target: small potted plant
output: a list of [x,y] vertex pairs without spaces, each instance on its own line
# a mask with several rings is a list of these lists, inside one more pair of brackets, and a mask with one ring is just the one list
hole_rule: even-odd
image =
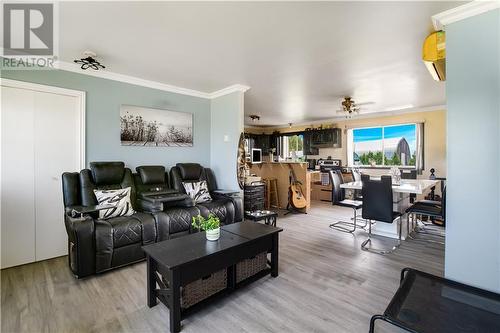
[[199,230],[204,230],[206,233],[206,239],[210,241],[217,241],[220,236],[220,222],[219,218],[212,214],[209,214],[207,218],[205,218],[200,215],[192,218],[192,226]]

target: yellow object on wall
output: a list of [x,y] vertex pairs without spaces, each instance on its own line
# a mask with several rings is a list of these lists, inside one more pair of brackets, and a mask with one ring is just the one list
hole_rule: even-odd
[[438,31],[429,35],[426,39],[423,46],[423,60],[433,62],[438,60],[445,59],[446,55],[445,38],[445,31]]
[[446,77],[445,68],[446,49],[445,34],[444,30],[431,33],[424,42],[422,56],[425,64],[428,69],[434,80],[439,81],[444,81]]

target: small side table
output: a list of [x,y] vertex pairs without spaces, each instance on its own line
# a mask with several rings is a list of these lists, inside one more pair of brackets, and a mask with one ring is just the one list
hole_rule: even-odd
[[247,219],[256,222],[261,221],[263,220],[266,225],[270,225],[276,227],[278,214],[275,212],[267,210],[256,210],[254,211],[245,211],[245,219]]

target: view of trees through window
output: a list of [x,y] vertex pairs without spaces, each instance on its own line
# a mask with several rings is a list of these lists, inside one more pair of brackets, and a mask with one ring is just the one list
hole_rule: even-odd
[[303,135],[295,135],[291,136],[283,136],[283,142],[284,152],[286,152],[286,156],[284,156],[285,158],[290,157],[302,158],[303,156]]
[[416,124],[405,124],[401,125],[378,127],[353,129],[353,157],[354,165],[376,165],[415,166],[416,160]]

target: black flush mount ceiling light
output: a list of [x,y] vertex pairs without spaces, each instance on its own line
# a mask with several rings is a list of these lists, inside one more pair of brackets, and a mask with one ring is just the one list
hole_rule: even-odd
[[260,116],[256,115],[251,115],[249,116],[251,119],[253,123],[254,121],[254,123],[259,121],[260,120]]
[[90,68],[96,70],[103,69],[106,67],[105,66],[95,59],[96,55],[94,52],[89,51],[85,51],[83,54],[84,57],[80,59],[74,60],[75,63],[80,64],[81,64],[81,68],[82,70],[86,70]]

